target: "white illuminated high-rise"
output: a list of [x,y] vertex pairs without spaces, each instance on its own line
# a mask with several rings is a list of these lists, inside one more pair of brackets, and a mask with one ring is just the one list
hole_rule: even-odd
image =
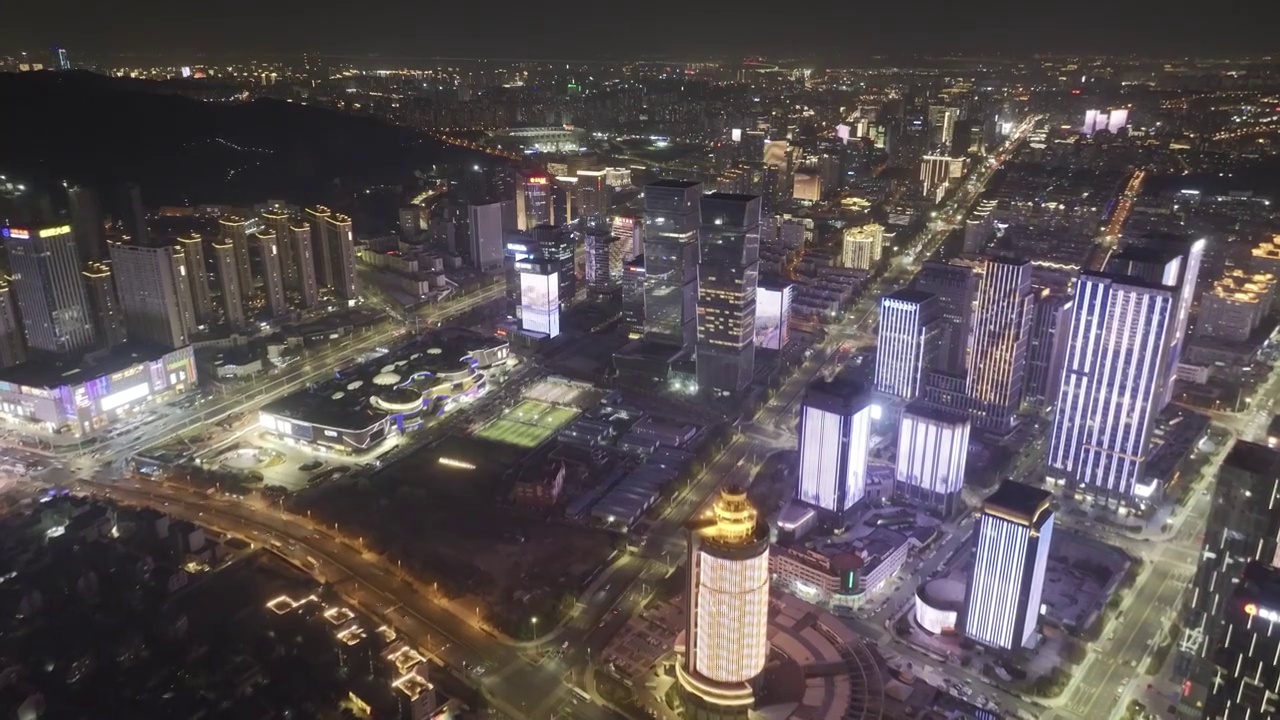
[[843,515],[864,497],[866,489],[866,471],[873,409],[870,394],[858,382],[837,378],[832,381],[817,380],[807,390],[801,411],[799,430],[800,463],[798,477],[798,499],[816,508]]
[[859,226],[846,228],[843,233],[842,258],[843,267],[855,269],[871,270],[878,264],[882,256],[883,246],[884,227],[874,223]]
[[986,646],[1008,650],[1028,646],[1037,627],[1054,519],[1050,504],[1052,496],[1046,491],[1007,479],[985,502],[974,531],[974,558],[972,574],[967,588],[961,626],[965,635]]
[[949,516],[956,510],[963,485],[970,433],[970,421],[963,415],[931,407],[922,403],[911,403],[904,409],[900,419],[895,478],[895,495],[899,498],[938,510]]
[[699,719],[720,718],[740,714],[744,717],[754,703],[754,682],[763,670],[768,652],[769,572],[768,567],[769,531],[741,488],[725,487],[707,515],[695,520],[689,527],[688,598],[687,624],[681,661],[677,665],[677,677],[684,691],[686,708],[683,717]]
[[907,399],[913,399],[919,394],[921,381],[925,368],[934,366],[939,346],[941,308],[936,297],[929,293],[912,289],[902,289],[883,297],[880,306],[881,311],[876,359],[875,387],[879,392]]
[[1084,271],[1076,284],[1072,323],[1047,454],[1048,476],[1073,488],[1124,503],[1151,496],[1155,488],[1147,484],[1144,475],[1154,421],[1162,405],[1166,383],[1173,383],[1165,361],[1173,349],[1169,337],[1177,327],[1178,290],[1132,277]]

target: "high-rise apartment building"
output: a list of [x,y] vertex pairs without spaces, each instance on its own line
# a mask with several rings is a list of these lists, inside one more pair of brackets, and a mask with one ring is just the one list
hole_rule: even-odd
[[113,243],[110,247],[113,273],[129,337],[135,340],[143,340],[174,349],[187,346],[196,327],[186,266],[182,254],[170,246],[148,247]]
[[83,272],[90,305],[95,318],[95,328],[100,345],[105,348],[112,348],[125,342],[128,337],[124,314],[119,298],[110,265],[104,262],[89,262]]
[[632,340],[643,337],[645,326],[645,312],[646,274],[644,256],[640,255],[629,261],[624,266],[622,286],[622,318],[620,328],[622,333]]
[[288,305],[286,300],[278,237],[274,232],[268,229],[264,229],[252,234],[251,239],[256,249],[260,275],[263,279],[263,294],[270,317],[280,317],[288,314]]
[[1233,618],[1239,620],[1232,596],[1249,563],[1276,565],[1280,559],[1280,452],[1263,445],[1237,440],[1219,467],[1205,528],[1199,563],[1187,600],[1180,649],[1187,660],[1187,690],[1184,704],[1202,704],[1215,687],[1227,681],[1235,667],[1225,669],[1216,663],[1216,653],[1240,627],[1233,627]]
[[925,261],[913,284],[916,289],[936,296],[941,309],[942,323],[939,339],[939,349],[937,369],[950,373],[963,373],[967,367],[969,334],[973,319],[973,308],[977,294],[978,280],[973,264],[955,262]]
[[866,470],[870,439],[870,426],[873,412],[870,393],[858,383],[838,377],[831,381],[817,380],[807,390],[800,413],[799,436],[799,465],[797,498],[814,507],[842,516],[864,497],[866,488]]
[[699,389],[715,394],[737,394],[748,386],[754,374],[756,297],[758,278],[760,223],[760,198],[756,196],[719,193],[712,193],[701,198],[700,262],[698,266],[697,344],[696,369]]
[[242,297],[247,298],[252,295],[254,286],[249,247],[250,222],[242,218],[230,216],[220,219],[220,242],[231,246],[233,250],[237,275],[237,286]]
[[318,305],[319,297],[311,225],[296,218],[289,223],[284,242],[291,247],[291,256],[296,265],[296,281],[302,309],[308,309]]
[[1006,650],[1013,650],[1029,646],[1038,624],[1045,573],[1051,543],[1054,517],[1051,507],[1051,494],[1044,490],[1006,479],[985,501],[974,531],[974,559],[972,573],[966,594],[961,626],[965,635],[986,646]]
[[330,243],[329,255],[333,271],[333,288],[339,297],[350,302],[358,298],[359,292],[359,284],[356,267],[356,257],[351,218],[339,213],[331,213],[325,218],[326,234],[326,241]]
[[970,421],[963,415],[931,407],[917,401],[906,406],[900,418],[895,475],[894,495],[900,499],[939,511],[947,517],[959,510],[969,443]]
[[644,194],[645,209],[644,226],[645,235],[646,289],[645,303],[646,321],[645,337],[650,341],[689,350],[693,348],[696,338],[696,309],[698,285],[700,206],[702,187],[700,183],[676,180],[660,180],[646,186]]
[[693,521],[689,528],[688,603],[684,653],[677,665],[677,677],[684,694],[684,717],[696,720],[710,720],[739,716],[744,718],[754,703],[754,682],[763,670],[768,653],[769,573],[769,531],[741,488],[725,487],[707,515]]
[[75,353],[90,348],[95,341],[94,324],[82,276],[82,267],[76,242],[70,225],[59,226],[9,227],[1,229],[12,275],[12,286],[17,302],[29,350],[62,355]]
[[1066,354],[1072,316],[1072,298],[1064,294],[1053,292],[1046,288],[1039,288],[1035,296],[1027,353],[1026,385],[1023,399],[1028,405],[1042,410],[1047,409],[1057,400]]
[[503,263],[503,244],[506,233],[515,229],[514,203],[508,200],[468,206],[472,266],[483,272],[492,272],[501,268]]
[[330,237],[334,228],[328,221],[332,213],[327,207],[319,206],[304,210],[304,216],[311,229],[311,236],[314,250],[316,265],[317,282],[321,287],[334,288],[337,275],[337,261],[331,252],[333,244]]
[[221,302],[226,324],[233,329],[243,329],[248,325],[245,312],[244,299],[240,289],[240,276],[234,244],[228,240],[218,240],[212,245],[221,293]]
[[1065,364],[1047,451],[1048,477],[1075,489],[1122,503],[1149,499],[1154,491],[1144,476],[1153,423],[1162,405],[1165,384],[1173,381],[1172,373],[1166,373],[1166,358],[1171,349],[1168,337],[1176,325],[1177,302],[1176,289],[1134,278],[1084,271],[1077,282]]
[[936,366],[942,327],[940,303],[934,295],[916,289],[902,289],[882,297],[880,305],[880,321],[876,355],[875,388],[880,392],[909,400],[918,396],[925,370]]
[[282,208],[268,208],[261,213],[262,227],[265,231],[272,233],[277,239],[277,254],[283,286],[286,292],[296,292],[298,288],[298,278],[297,263],[293,256],[293,249],[287,241],[289,227],[294,222],[288,211]]
[[882,245],[883,241],[884,227],[874,223],[864,225],[845,228],[843,232],[842,261],[843,267],[855,269],[870,270],[875,268],[880,262],[883,250]]
[[204,251],[203,238],[198,234],[192,233],[178,237],[178,244],[181,249],[186,268],[187,283],[191,293],[193,311],[198,325],[203,325],[213,322],[215,314],[210,287],[208,270]]

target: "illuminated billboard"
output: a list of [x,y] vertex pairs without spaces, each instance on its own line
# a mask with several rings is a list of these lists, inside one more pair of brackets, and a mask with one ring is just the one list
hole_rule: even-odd
[[527,271],[520,274],[522,320],[521,327],[527,331],[542,333],[555,338],[559,333],[560,300],[559,295],[559,272],[552,272],[545,274],[535,271]]
[[791,286],[787,285],[779,288],[759,287],[757,291],[756,316],[756,347],[778,350],[785,346],[789,339],[789,318],[791,299]]

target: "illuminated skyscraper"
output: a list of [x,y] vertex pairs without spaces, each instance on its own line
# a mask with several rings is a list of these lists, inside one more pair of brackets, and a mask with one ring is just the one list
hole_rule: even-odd
[[753,684],[763,670],[768,652],[769,573],[768,568],[769,536],[767,523],[762,523],[742,488],[725,487],[707,515],[693,522],[689,528],[688,609],[683,657],[677,665],[677,677],[684,691],[685,709],[683,717],[700,720],[738,716],[744,717],[755,701]]
[[779,350],[786,347],[790,339],[790,317],[793,292],[793,286],[789,283],[775,278],[771,279],[761,278],[757,287],[756,316],[755,320],[757,348]]
[[7,227],[1,229],[12,275],[12,288],[17,301],[29,349],[54,354],[69,354],[90,348],[95,340],[94,325],[82,275],[82,267],[71,225],[26,227]]
[[1202,717],[1208,720],[1250,720],[1276,717],[1280,710],[1280,586],[1280,570],[1267,562],[1251,562],[1234,583],[1224,588],[1232,593],[1221,610],[1225,623],[1225,630],[1220,640],[1212,649],[1212,662],[1216,671],[1205,702]]
[[[1180,648],[1188,663],[1188,685],[1184,704],[1202,703],[1216,685],[1227,681],[1233,667],[1218,667],[1215,653],[1226,644],[1227,635],[1240,633],[1240,627],[1232,627],[1240,609],[1233,606],[1232,593],[1250,563],[1277,565],[1280,551],[1280,452],[1259,444],[1237,440],[1220,466],[1206,523],[1199,564],[1187,602]],[[1280,612],[1280,605],[1273,601],[1270,607]]]
[[1123,503],[1150,498],[1156,488],[1146,483],[1144,474],[1153,423],[1161,407],[1165,383],[1171,383],[1174,375],[1166,373],[1166,358],[1171,349],[1168,338],[1176,323],[1177,299],[1174,289],[1132,278],[1084,271],[1077,282],[1066,358],[1047,453],[1048,476],[1075,489]]
[[576,188],[578,213],[580,217],[588,220],[599,219],[605,219],[610,209],[613,188],[607,183],[606,170],[578,170],[576,174],[577,179]]
[[542,258],[525,258],[515,262],[515,269],[518,274],[520,289],[520,326],[523,331],[540,334],[552,338],[558,336],[560,331],[560,315],[561,303],[560,298],[559,263],[554,260]]
[[865,496],[866,472],[873,409],[870,394],[858,383],[838,377],[832,381],[817,380],[807,389],[801,410],[799,429],[799,465],[797,498],[810,505],[842,516]]
[[630,261],[639,256],[643,255],[643,224],[641,220],[625,215],[619,215],[611,218],[612,234],[622,239],[624,246],[624,260]]
[[193,310],[197,324],[207,324],[214,320],[214,309],[209,282],[209,276],[204,251],[203,240],[200,235],[192,233],[178,238],[186,268],[187,281],[191,292]]
[[221,293],[222,306],[226,324],[233,329],[241,329],[247,326],[243,297],[240,288],[238,266],[234,245],[230,241],[220,240],[212,245]]
[[26,358],[26,348],[18,316],[16,303],[8,279],[0,279],[0,367],[8,367],[24,362]]
[[966,636],[989,647],[1010,650],[1028,646],[1037,627],[1046,567],[1051,543],[1054,516],[1050,504],[1052,497],[1047,491],[1006,479],[985,501],[974,531],[974,558],[972,574],[967,590],[961,625]]
[[220,219],[220,236],[221,244],[228,244],[233,248],[237,278],[237,285],[240,289],[241,295],[245,297],[253,293],[253,279],[250,259],[248,234],[250,230],[250,224],[248,220],[236,217],[228,217]]
[[924,369],[936,366],[941,322],[940,306],[936,297],[920,290],[903,289],[882,297],[880,307],[879,335],[876,356],[875,388],[882,393],[912,400],[919,394]]
[[1047,288],[1039,288],[1036,293],[1028,345],[1025,400],[1028,404],[1041,409],[1046,409],[1057,400],[1070,330],[1072,315],[1072,298],[1064,294],[1052,292]]
[[253,234],[252,241],[256,247],[260,273],[263,279],[263,295],[266,301],[268,310],[273,318],[288,314],[288,306],[286,301],[278,238],[274,232],[264,229]]
[[319,300],[311,225],[294,218],[288,226],[284,242],[292,248],[291,255],[296,265],[297,287],[303,309],[313,308]]
[[527,231],[539,225],[549,225],[555,222],[553,208],[551,178],[545,174],[537,173],[526,175],[517,173],[516,195],[515,193],[517,229]]
[[843,232],[843,242],[842,253],[843,267],[855,269],[870,270],[877,266],[882,256],[882,249],[884,226],[872,223],[866,225],[845,228]]
[[977,293],[978,277],[974,270],[973,264],[952,262],[926,261],[917,276],[914,287],[918,290],[937,296],[943,323],[939,340],[940,350],[936,369],[950,373],[962,373],[967,367],[967,351],[968,337],[973,318],[973,307]]
[[622,285],[622,311],[621,332],[631,339],[637,339],[643,336],[645,320],[645,300],[646,282],[644,258],[641,254],[625,264]]
[[760,198],[755,196],[713,193],[701,198],[700,262],[698,266],[697,344],[696,369],[699,387],[702,391],[720,394],[737,394],[749,385],[754,374],[756,296],[758,276],[760,225]]
[[492,272],[502,267],[504,238],[506,233],[515,229],[514,203],[509,201],[470,205],[468,209],[471,256],[471,262],[473,267],[483,272]]
[[1181,357],[1205,246],[1205,240],[1192,240],[1184,238],[1161,237],[1137,239],[1119,253],[1112,255],[1106,267],[1107,272],[1139,278],[1147,282],[1170,288],[1174,293],[1176,305],[1173,323],[1166,338],[1169,347],[1163,362],[1163,371],[1170,380],[1163,385],[1159,399],[1159,407],[1163,408],[1171,400],[1174,384],[1171,379],[1175,376]]
[[135,340],[144,340],[174,349],[188,345],[196,326],[184,259],[173,247],[146,247],[113,243],[109,247],[112,263],[112,269],[129,337]]
[[971,423],[963,415],[933,408],[922,403],[911,403],[904,409],[900,419],[895,480],[895,496],[940,511],[945,515],[950,515],[958,509],[960,496],[963,485]]
[[83,271],[90,304],[95,320],[95,329],[102,347],[111,348],[123,343],[128,339],[124,314],[120,303],[110,265],[104,262],[90,262]]
[[977,269],[978,282],[970,335],[966,390],[969,402],[963,408],[974,420],[976,426],[1002,433],[1011,429],[1022,398],[1027,346],[1032,315],[1031,265],[1028,261],[989,257],[983,259]]
[[622,286],[625,248],[621,238],[611,235],[609,225],[592,225],[585,234],[586,265],[586,280],[589,293],[598,301],[616,300],[620,298]]
[[653,342],[691,350],[696,340],[696,325],[695,321],[698,286],[700,203],[703,188],[700,183],[676,180],[661,180],[645,186],[644,240],[647,284],[645,301],[646,325],[645,338]]

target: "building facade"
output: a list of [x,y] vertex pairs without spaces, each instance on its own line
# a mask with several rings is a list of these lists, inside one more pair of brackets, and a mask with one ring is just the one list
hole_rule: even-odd
[[902,289],[881,297],[875,376],[875,387],[878,392],[910,400],[918,396],[925,369],[937,366],[940,335],[942,331],[940,305],[935,296],[919,290]]
[[693,521],[689,533],[687,628],[683,655],[677,665],[677,678],[684,692],[685,708],[684,717],[700,720],[738,715],[744,718],[754,703],[753,683],[763,670],[768,652],[769,572],[769,531],[741,488],[725,487],[707,517]]
[[172,247],[143,247],[111,243],[112,268],[129,337],[136,340],[144,340],[172,349],[187,346],[196,327],[184,257]]
[[699,234],[702,187],[700,183],[675,180],[660,180],[646,186],[644,195],[645,209],[644,217],[646,280],[645,307],[645,338],[652,342],[693,350],[697,337],[696,310],[698,292]]
[[221,303],[225,323],[232,329],[244,329],[247,320],[244,302],[240,287],[234,246],[231,242],[217,241],[212,246],[221,294]]
[[91,307],[95,320],[95,329],[101,347],[111,348],[124,343],[128,337],[125,318],[110,265],[104,262],[89,262],[83,273]]
[[843,231],[842,260],[842,266],[846,268],[868,270],[874,269],[880,262],[883,252],[884,226],[872,223],[865,225],[847,228]]
[[1047,451],[1047,477],[1073,489],[1124,504],[1150,498],[1154,490],[1144,478],[1154,420],[1162,405],[1165,384],[1173,381],[1173,375],[1165,375],[1167,353],[1171,348],[1168,337],[1176,325],[1177,299],[1172,289],[1128,277],[1086,272],[1077,281],[1066,359]]
[[1,229],[12,275],[12,289],[18,305],[29,350],[67,356],[91,348],[95,340],[94,324],[84,283],[78,249],[70,225],[25,227],[8,227]]
[[915,289],[934,295],[938,298],[942,318],[937,365],[938,370],[950,373],[961,373],[966,370],[968,357],[968,336],[972,325],[973,309],[977,293],[978,277],[972,264],[935,261],[926,261],[922,265],[914,284]]
[[712,192],[701,199],[701,257],[697,272],[697,343],[696,370],[700,391],[724,395],[739,393],[749,385],[754,374],[756,301],[758,277],[760,223],[760,197]]
[[237,274],[237,286],[240,290],[241,296],[246,300],[253,295],[254,284],[250,259],[249,243],[249,235],[251,231],[251,225],[249,221],[242,218],[232,216],[220,219],[219,223],[220,237],[220,244],[229,246],[233,249],[234,259],[234,267]]
[[1057,400],[1070,332],[1072,313],[1072,298],[1066,295],[1052,292],[1042,288],[1035,296],[1027,353],[1026,382],[1023,401],[1035,409],[1046,410]]
[[944,516],[952,516],[962,505],[960,498],[964,480],[970,433],[970,421],[962,415],[936,409],[921,403],[912,403],[904,409],[900,419],[895,474],[894,496],[900,499],[940,513]]
[[962,624],[964,635],[988,647],[1009,650],[1030,646],[1037,627],[1046,567],[1051,543],[1054,517],[1050,504],[1052,497],[1048,492],[1006,479],[985,501],[974,532],[974,558],[972,574],[966,592]]
[[817,380],[807,389],[801,410],[799,429],[799,449],[800,457],[797,498],[814,507],[842,516],[865,496],[866,488],[866,471],[872,410],[870,394],[858,383],[838,378],[832,382]]
[[203,238],[198,234],[192,233],[178,237],[178,244],[181,249],[184,262],[186,266],[187,283],[191,293],[192,307],[198,326],[213,322],[214,316],[214,309],[209,281],[209,276],[204,249]]

